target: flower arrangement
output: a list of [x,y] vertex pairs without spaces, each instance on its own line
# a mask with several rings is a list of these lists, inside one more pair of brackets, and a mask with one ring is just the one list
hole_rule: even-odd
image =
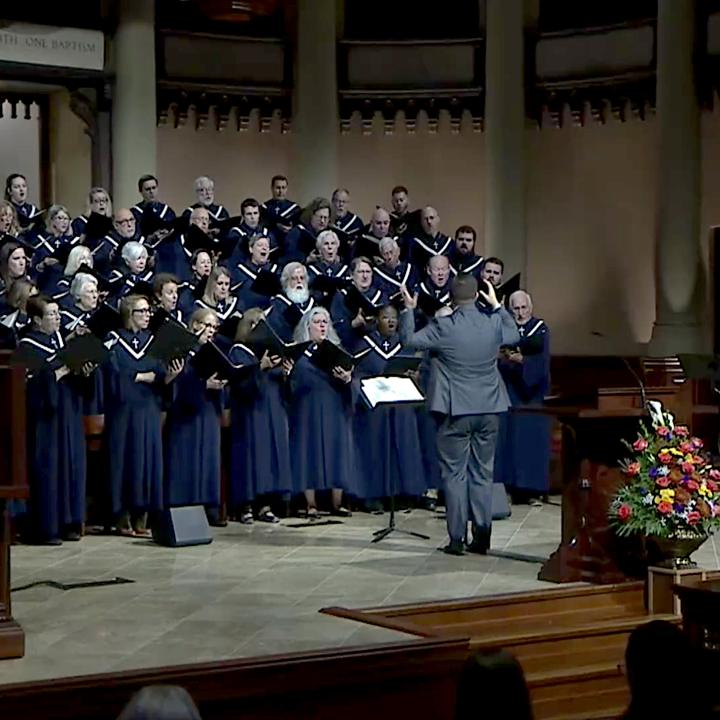
[[641,421],[638,438],[633,443],[625,442],[632,455],[620,464],[628,481],[618,491],[610,506],[610,521],[619,536],[639,535],[663,538],[675,537],[679,535],[704,537],[712,533],[720,524],[720,470],[713,467],[709,455],[702,451],[703,441],[691,436],[687,427],[681,425],[675,426],[672,415],[665,412],[658,406],[651,410],[651,425]]

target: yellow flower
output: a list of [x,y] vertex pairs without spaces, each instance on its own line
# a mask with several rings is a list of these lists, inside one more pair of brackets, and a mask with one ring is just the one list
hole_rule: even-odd
[[661,500],[665,501],[672,502],[675,494],[675,490],[670,488],[660,489],[660,496]]
[[707,496],[711,496],[712,494],[705,483],[702,483],[700,486],[698,491],[700,495]]

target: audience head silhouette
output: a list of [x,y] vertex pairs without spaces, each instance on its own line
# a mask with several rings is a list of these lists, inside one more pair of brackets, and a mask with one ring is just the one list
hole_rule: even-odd
[[183,687],[171,685],[155,685],[142,688],[139,692],[135,693],[118,717],[118,720],[201,720],[200,714],[189,693]]

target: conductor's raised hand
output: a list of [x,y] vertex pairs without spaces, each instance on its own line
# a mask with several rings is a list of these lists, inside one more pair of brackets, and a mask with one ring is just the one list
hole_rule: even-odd
[[418,294],[411,295],[406,286],[403,284],[400,289],[405,309],[409,310],[413,310],[417,308]]
[[[479,294],[482,300],[483,300],[494,310],[500,307],[501,303],[498,301],[495,289],[492,283],[485,281],[483,290],[483,284],[480,285]],[[487,289],[487,292],[484,290]]]

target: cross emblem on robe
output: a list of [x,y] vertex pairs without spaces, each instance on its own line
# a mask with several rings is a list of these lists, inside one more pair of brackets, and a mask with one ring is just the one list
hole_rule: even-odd
[[389,350],[390,346],[390,344],[388,340],[385,340],[382,344],[383,349],[387,352]]
[[139,347],[139,341],[137,337],[134,337],[131,342],[132,346],[136,351]]
[[519,326],[518,328],[518,332],[521,337],[524,336],[525,332],[525,327],[523,326]]
[[57,349],[58,345],[57,343],[57,339],[54,337],[53,336],[50,340],[50,343],[53,348]]

